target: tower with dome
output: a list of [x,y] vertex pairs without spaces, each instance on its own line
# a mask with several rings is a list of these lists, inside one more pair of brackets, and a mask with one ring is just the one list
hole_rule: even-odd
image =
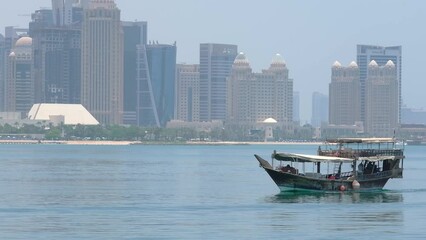
[[9,112],[16,112],[27,113],[35,102],[34,92],[35,88],[32,67],[32,38],[24,36],[17,40],[14,47],[10,53],[7,60],[6,70],[5,93],[5,110]]
[[231,74],[228,79],[227,104],[227,121],[232,123],[255,126],[263,125],[265,119],[274,119],[275,126],[288,127],[292,125],[293,87],[293,80],[289,78],[289,71],[285,62],[280,53],[273,56],[271,63],[268,69],[264,69],[259,73],[253,72],[248,59],[242,51],[236,58],[233,65]]

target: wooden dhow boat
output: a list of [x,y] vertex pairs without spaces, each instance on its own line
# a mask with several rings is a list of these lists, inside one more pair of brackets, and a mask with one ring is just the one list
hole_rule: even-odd
[[255,155],[256,159],[282,191],[293,190],[345,191],[379,190],[383,188],[390,178],[402,178],[403,174],[404,144],[401,144],[393,138],[337,138],[339,139],[327,140],[323,146],[318,148],[317,155],[310,155],[302,154],[273,152],[271,164],[260,156]]

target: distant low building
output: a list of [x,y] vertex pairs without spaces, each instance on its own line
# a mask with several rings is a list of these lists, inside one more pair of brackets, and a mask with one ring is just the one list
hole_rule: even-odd
[[57,125],[62,123],[66,125],[79,125],[77,124],[86,125],[97,125],[100,123],[80,104],[34,104],[28,114],[28,118],[31,120],[42,121],[48,121],[53,123]]
[[426,124],[426,110],[424,109],[416,109],[404,107],[403,109],[402,107],[402,124]]
[[323,94],[318,92],[314,92],[312,95],[312,112],[311,125],[314,127],[320,127],[323,123],[328,123],[329,111],[329,97],[325,94]]
[[321,128],[321,136],[316,136],[323,139],[331,138],[348,137],[358,137],[363,135],[364,133],[364,127],[362,122],[358,121],[353,125],[335,125],[331,124],[327,125],[323,125]]
[[201,122],[190,122],[179,120],[172,120],[167,123],[166,129],[167,128],[176,129],[183,128],[187,128],[194,129],[197,131],[202,131],[209,132],[213,129],[218,128],[223,128],[224,126],[223,122],[221,121]]
[[263,129],[264,129],[265,136],[264,134],[264,141],[266,142],[275,140],[274,139],[273,131],[274,129],[278,124],[278,123],[275,119],[271,118],[268,118],[263,121],[257,124]]

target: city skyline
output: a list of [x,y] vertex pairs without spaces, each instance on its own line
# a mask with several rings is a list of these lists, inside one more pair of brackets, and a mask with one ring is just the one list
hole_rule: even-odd
[[[201,2],[193,0],[173,1],[149,1],[141,2],[117,0],[117,6],[122,10],[122,20],[132,20],[147,21],[149,25],[149,40],[157,40],[163,42],[177,42],[179,49],[177,59],[177,63],[197,64],[199,57],[199,44],[203,42],[226,43],[239,45],[239,50],[249,54],[253,71],[260,71],[270,60],[271,55],[280,53],[291,69],[295,92],[299,90],[301,97],[301,123],[309,122],[311,110],[311,94],[316,91],[326,94],[331,73],[330,66],[338,59],[343,65],[347,65],[356,58],[356,45],[363,44],[386,46],[401,45],[404,49],[404,70],[402,82],[402,93],[404,104],[417,108],[426,107],[426,102],[418,101],[423,95],[421,89],[417,87],[421,78],[421,69],[422,55],[417,53],[426,51],[425,41],[426,35],[417,31],[426,18],[423,14],[426,9],[426,2],[374,1],[349,2],[331,1],[315,3],[303,1],[286,2],[270,1],[266,4],[241,1],[225,2],[217,1],[213,2],[209,1]],[[0,9],[0,30],[7,26],[26,27],[31,18],[27,15],[40,8],[51,6],[51,0],[26,1],[24,6],[21,0],[8,4],[8,8]],[[220,9],[220,19],[216,14]],[[246,16],[259,16],[252,19]]]

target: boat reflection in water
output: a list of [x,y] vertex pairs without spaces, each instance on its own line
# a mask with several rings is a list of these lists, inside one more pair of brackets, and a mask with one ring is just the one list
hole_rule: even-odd
[[[328,239],[341,237],[343,232],[347,236],[356,236],[356,239],[370,239],[374,236],[380,236],[379,239],[394,239],[395,228],[405,224],[405,218],[403,210],[404,201],[402,193],[385,191],[379,192],[371,192],[315,193],[305,193],[300,192],[287,192],[268,197],[264,200],[275,210],[266,216],[270,222],[274,223],[273,227],[275,231],[280,231],[284,228],[288,234],[304,225],[306,229],[302,237],[306,239],[318,239],[318,230],[326,232]],[[297,239],[301,236],[294,235],[288,237]],[[350,240],[355,238],[349,237]]]
[[389,191],[382,191],[360,192],[346,192],[342,193],[336,192],[314,192],[292,191],[288,191],[286,192],[282,192],[279,194],[266,198],[266,202],[275,203],[350,203],[394,203],[403,202],[403,196],[401,193]]

